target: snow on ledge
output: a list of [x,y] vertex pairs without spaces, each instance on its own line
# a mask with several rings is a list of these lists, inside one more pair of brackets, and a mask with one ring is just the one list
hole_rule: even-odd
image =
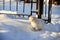
[[4,10],[0,11],[0,14],[3,14],[1,13],[6,14],[17,14],[17,12],[15,11],[7,11]]

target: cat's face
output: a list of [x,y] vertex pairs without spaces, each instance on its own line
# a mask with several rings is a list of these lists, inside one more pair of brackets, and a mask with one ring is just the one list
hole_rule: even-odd
[[34,18],[33,16],[30,16],[29,19],[30,22],[33,22]]

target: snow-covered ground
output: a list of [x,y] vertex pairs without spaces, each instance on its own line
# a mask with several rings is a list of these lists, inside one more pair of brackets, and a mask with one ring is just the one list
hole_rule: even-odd
[[[30,23],[28,19],[25,19],[25,18],[15,18],[16,17],[11,15],[11,17],[9,17],[10,15],[8,16],[8,15],[0,15],[0,40],[60,40],[60,16],[59,15],[53,15],[52,23],[51,24],[45,24],[43,28],[41,31],[32,31],[32,26],[30,25]],[[13,20],[12,18],[14,18]],[[12,18],[11,17],[12,17]]]
[[56,17],[58,18],[59,17],[60,17],[59,15],[58,17],[56,15],[53,16],[55,17],[53,21],[53,19],[52,18],[52,23],[50,24],[45,24],[42,30],[40,31],[32,31],[32,26],[30,24],[29,20],[24,18],[15,18],[15,16],[13,20],[12,17],[11,19],[12,15],[9,19],[8,15],[0,15],[0,40],[60,40],[60,19],[55,19]]
[[[0,14],[0,40],[60,40],[60,13],[59,15],[60,12],[58,8],[60,7],[56,6],[53,6],[52,13],[53,13],[52,16],[52,23],[44,24],[43,29],[40,31],[32,31],[32,26],[31,26],[29,21],[28,18],[18,17],[17,17],[13,15],[8,15]],[[55,11],[56,10],[58,11]],[[57,12],[58,12],[58,13],[57,14]]]

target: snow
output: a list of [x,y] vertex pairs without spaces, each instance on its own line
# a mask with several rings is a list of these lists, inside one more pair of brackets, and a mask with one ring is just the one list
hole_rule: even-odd
[[17,12],[11,11],[7,11],[4,10],[0,11],[0,13],[7,14],[17,14]]
[[[52,19],[53,23],[50,24],[50,23],[44,25],[43,29],[40,31],[32,31],[32,26],[30,24],[29,20],[27,19],[20,18],[20,17],[16,19],[16,18],[13,19],[8,17],[8,15],[3,15],[3,14],[0,16],[4,16],[0,18],[0,40],[60,40],[60,22],[56,23],[55,20],[56,19],[55,17],[53,21]],[[56,16],[55,14],[54,16]],[[58,17],[60,17],[59,15]],[[58,19],[57,18],[57,20],[58,20]],[[60,20],[59,19],[59,21],[60,21]]]
[[60,12],[59,11],[57,8],[57,6],[53,7],[54,9],[56,7],[58,13],[59,12],[59,13],[55,14],[57,13],[55,13],[55,9],[52,10],[54,10],[52,16],[52,23],[44,24],[44,25],[41,31],[32,31],[32,27],[28,19],[29,18],[17,17],[17,18],[13,15],[0,14],[0,40],[60,40],[60,15],[59,14]]

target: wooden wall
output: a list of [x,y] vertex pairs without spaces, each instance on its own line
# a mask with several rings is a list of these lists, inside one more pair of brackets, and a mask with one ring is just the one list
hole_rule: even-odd
[[52,4],[54,4],[55,0],[52,0]]

